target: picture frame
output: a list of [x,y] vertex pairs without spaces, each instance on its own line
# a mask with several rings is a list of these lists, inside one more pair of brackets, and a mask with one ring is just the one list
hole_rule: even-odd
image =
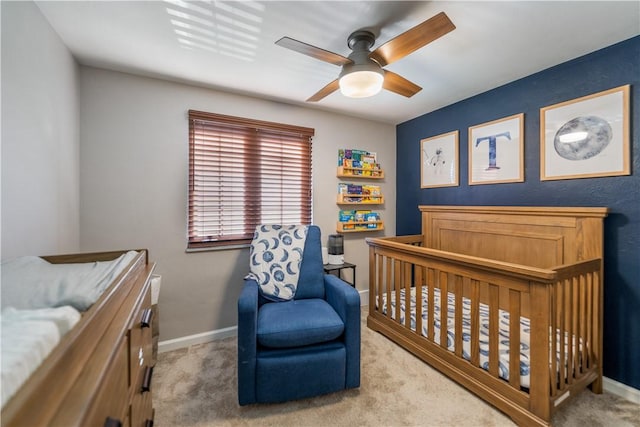
[[468,151],[469,155],[468,170],[468,177],[469,185],[524,182],[524,112],[514,115],[469,127]]
[[630,175],[630,136],[629,107],[630,85],[625,85],[545,107],[540,109],[540,181]]
[[459,133],[456,129],[455,131],[450,132],[426,138],[420,141],[421,177],[421,188],[433,188],[459,185],[459,154],[458,150],[459,140]]

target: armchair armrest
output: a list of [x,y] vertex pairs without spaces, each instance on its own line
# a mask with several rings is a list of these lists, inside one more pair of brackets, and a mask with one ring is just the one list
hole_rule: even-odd
[[256,369],[257,339],[258,288],[256,280],[246,279],[244,286],[237,303],[238,315],[238,396],[240,405],[245,405],[256,401],[255,373]]
[[359,386],[360,382],[360,345],[361,339],[360,296],[357,290],[342,280],[333,275],[324,275],[325,290],[326,300],[338,314],[344,322],[345,327],[344,338],[347,355],[347,363],[346,388],[354,388]]
[[357,290],[341,279],[334,275],[329,275],[325,274],[324,276],[326,300],[334,309],[339,315],[345,323],[349,320],[350,316],[356,315],[359,323],[360,309],[360,296]]

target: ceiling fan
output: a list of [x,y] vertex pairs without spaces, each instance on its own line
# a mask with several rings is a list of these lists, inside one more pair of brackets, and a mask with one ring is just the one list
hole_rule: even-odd
[[373,51],[369,51],[375,42],[375,35],[369,30],[359,30],[352,33],[348,38],[348,45],[352,52],[348,57],[316,47],[288,37],[284,37],[275,42],[278,45],[329,63],[343,67],[339,77],[331,82],[309,98],[308,102],[317,102],[339,89],[346,96],[357,98],[375,95],[383,88],[406,97],[410,97],[419,92],[422,88],[401,76],[382,68],[404,57],[453,30],[455,26],[443,11],[429,19],[388,41]]

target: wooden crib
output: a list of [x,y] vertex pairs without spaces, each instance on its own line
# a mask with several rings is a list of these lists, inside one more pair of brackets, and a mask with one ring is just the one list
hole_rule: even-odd
[[[594,393],[602,393],[603,255],[603,223],[608,208],[590,208],[419,206],[422,213],[422,235],[366,239],[370,249],[368,326],[386,336],[507,414],[519,425],[549,425],[555,411],[579,391],[589,386]],[[401,308],[411,307],[411,315],[406,315]],[[438,333],[444,323],[447,333]]]

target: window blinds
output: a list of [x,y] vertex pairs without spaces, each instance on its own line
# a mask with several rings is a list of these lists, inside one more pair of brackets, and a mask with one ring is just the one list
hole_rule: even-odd
[[197,248],[213,246],[245,244],[251,241],[256,224],[311,224],[311,153],[313,129],[195,111],[191,110],[189,116],[189,189],[188,248]]

